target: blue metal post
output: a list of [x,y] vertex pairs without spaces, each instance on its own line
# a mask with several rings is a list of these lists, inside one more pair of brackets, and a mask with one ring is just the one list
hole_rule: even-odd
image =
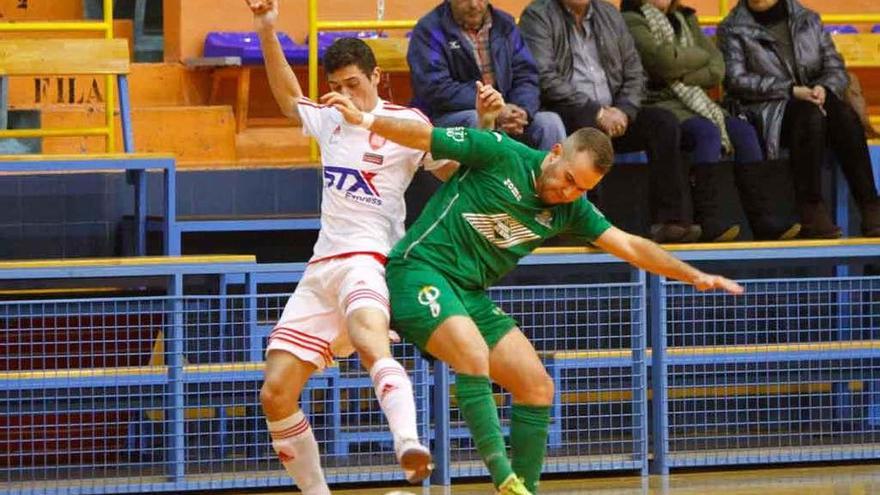
[[654,461],[651,469],[652,473],[664,475],[668,474],[669,470],[667,458],[668,450],[668,415],[667,373],[665,360],[666,348],[666,295],[665,278],[655,275],[649,275],[650,293],[649,303],[651,324],[652,342],[652,414],[654,454]]
[[847,185],[838,159],[835,156],[833,165],[834,183],[835,221],[843,230],[843,235],[848,238],[851,234],[849,226],[849,214],[848,210],[849,204],[849,194]]
[[[134,185],[136,198],[134,208],[135,230],[135,245],[136,255],[146,255],[146,227],[147,203],[146,170],[133,170],[128,173],[130,182]],[[128,83],[126,74],[119,74],[117,80],[119,95],[119,103],[124,151],[129,154],[134,152],[134,141],[131,118]],[[113,121],[108,125],[114,125]]]
[[120,116],[124,149],[125,153],[134,153],[134,142],[129,91],[127,77],[125,74],[119,74],[117,79],[119,94],[119,100]]
[[434,362],[434,385],[433,416],[435,428],[433,455],[436,466],[431,478],[432,485],[451,485],[451,471],[449,423],[450,422],[449,371],[448,365],[438,360]]
[[172,158],[164,169],[164,173],[165,215],[163,226],[163,234],[165,254],[170,255],[181,255],[180,235],[176,225],[176,163]]
[[4,76],[0,76],[0,130],[7,129],[8,123],[8,78]]
[[171,276],[171,283],[169,289],[172,313],[166,343],[166,361],[168,365],[169,381],[169,397],[171,405],[168,417],[170,418],[171,444],[169,460],[169,475],[174,482],[183,482],[185,477],[186,448],[185,435],[185,393],[183,379],[184,349],[183,290],[183,275],[178,273]]
[[632,282],[638,283],[637,294],[638,305],[631,308],[631,319],[633,323],[632,336],[632,349],[633,371],[637,378],[632,383],[634,405],[638,410],[638,424],[633,426],[634,452],[642,463],[641,474],[646,476],[649,470],[648,453],[648,440],[649,436],[648,421],[647,380],[647,326],[646,274],[643,270],[632,269],[631,275]]

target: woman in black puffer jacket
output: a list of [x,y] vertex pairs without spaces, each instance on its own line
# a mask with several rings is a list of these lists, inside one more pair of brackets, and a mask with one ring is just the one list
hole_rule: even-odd
[[858,116],[849,104],[842,99],[848,81],[843,62],[828,34],[824,33],[818,14],[804,7],[796,0],[741,0],[718,27],[718,42],[726,63],[725,88],[728,96],[739,103],[763,136],[768,158],[775,158],[786,148],[789,152],[802,226],[801,237],[833,238],[841,236],[841,229],[835,225],[822,201],[821,186],[821,170],[827,144],[836,153],[862,216],[862,232],[865,236],[880,237],[880,208],[863,127]]

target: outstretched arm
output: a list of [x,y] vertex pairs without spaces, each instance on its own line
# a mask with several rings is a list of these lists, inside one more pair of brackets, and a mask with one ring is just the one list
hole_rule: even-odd
[[737,283],[724,277],[705,273],[673,256],[650,240],[629,234],[612,226],[593,242],[603,250],[624,260],[635,266],[650,272],[693,285],[700,291],[715,289],[720,289],[733,294],[741,294],[744,289]]
[[[422,121],[401,119],[391,117],[367,115],[355,106],[350,99],[340,93],[330,92],[321,97],[321,103],[332,106],[338,110],[349,124],[366,127],[375,133],[403,146],[424,151],[431,151],[431,137],[433,126]],[[490,86],[477,82],[477,96],[476,107],[479,115],[480,126],[486,128],[492,128],[497,117],[504,105],[503,97],[495,89]]]
[[297,100],[303,96],[301,87],[293,71],[287,62],[279,41],[275,27],[278,17],[278,6],[279,0],[245,0],[254,15],[254,25],[260,39],[269,84],[273,95],[283,114],[295,121],[299,121],[299,114],[297,110]]

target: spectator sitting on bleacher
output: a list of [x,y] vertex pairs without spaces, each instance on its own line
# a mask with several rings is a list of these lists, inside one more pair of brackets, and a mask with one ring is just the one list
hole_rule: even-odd
[[[724,75],[724,62],[722,54],[700,29],[694,10],[680,5],[679,0],[622,0],[621,8],[648,76],[645,105],[664,108],[674,113],[680,121],[683,147],[689,152],[693,165],[691,172],[695,218],[703,230],[703,240],[726,241],[735,239],[739,234],[734,209],[720,202],[737,202],[737,188],[755,237],[759,239],[790,239],[798,234],[801,226],[795,221],[792,201],[779,205],[778,197],[792,196],[780,194],[779,188],[792,188],[789,170],[765,162],[759,139],[753,126],[746,120],[730,115],[710,99],[705,90],[718,86]],[[730,167],[714,165],[732,157],[736,160],[735,180]]]
[[538,65],[542,101],[550,109],[559,113],[570,134],[583,127],[596,127],[611,137],[616,152],[646,151],[650,176],[652,221],[651,236],[656,242],[693,242],[701,236],[701,228],[692,222],[686,174],[680,148],[681,132],[675,115],[664,109],[655,107],[641,108],[645,79],[641,62],[632,38],[618,9],[604,0],[534,0],[525,9],[520,20],[520,29]]
[[861,213],[861,229],[865,236],[880,237],[880,209],[863,126],[857,114],[843,98],[848,81],[843,62],[829,35],[824,32],[819,15],[794,0],[741,0],[719,26],[718,41],[726,62],[725,87],[729,96],[739,102],[758,128],[762,130],[768,158],[779,157],[782,148],[788,148],[802,225],[801,236],[811,238],[835,238],[841,236],[841,229],[835,225],[823,201],[821,183],[822,165],[826,157],[826,142],[837,156],[852,193]]
[[414,104],[424,110],[436,125],[448,127],[460,126],[477,127],[477,113],[474,106],[476,81],[493,86],[501,93],[507,103],[497,122],[497,127],[516,139],[543,150],[548,150],[566,137],[564,124],[556,113],[539,110],[540,99],[537,67],[511,15],[489,5],[488,0],[445,0],[429,13],[420,19],[413,32],[407,55],[415,99]]

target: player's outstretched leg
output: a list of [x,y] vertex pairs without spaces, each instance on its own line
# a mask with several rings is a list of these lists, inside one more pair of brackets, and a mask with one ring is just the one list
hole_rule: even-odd
[[490,358],[491,375],[494,381],[513,394],[510,436],[513,468],[517,475],[523,477],[527,490],[537,494],[539,481],[546,453],[550,413],[554,390],[552,381],[531,344],[518,328],[506,334],[491,351]]
[[284,351],[270,350],[267,356],[265,378],[260,397],[274,449],[285,468],[296,484],[305,495],[329,495],[330,491],[321,468],[318,445],[308,420],[298,405],[299,396],[310,375],[315,371],[316,366]]
[[347,321],[349,337],[358,353],[364,367],[368,370],[378,402],[388,422],[394,441],[395,454],[410,483],[419,483],[431,474],[433,467],[430,450],[419,442],[413,387],[411,381],[402,365],[391,356],[388,335],[388,318],[383,311],[369,307],[363,307],[350,312]]

